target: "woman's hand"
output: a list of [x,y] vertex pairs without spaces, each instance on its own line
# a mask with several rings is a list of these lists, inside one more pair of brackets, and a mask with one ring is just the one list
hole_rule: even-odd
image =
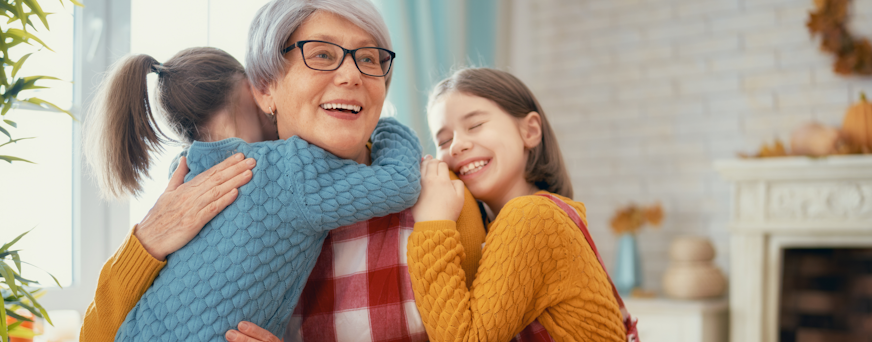
[[239,323],[238,328],[240,330],[229,330],[225,335],[226,341],[237,342],[280,342],[281,340],[266,330],[261,328],[250,322],[243,321]]
[[464,199],[464,186],[461,180],[450,180],[447,164],[437,159],[427,156],[421,163],[421,193],[416,204],[412,207],[412,213],[416,222],[439,220],[457,220],[463,207]]
[[197,176],[189,182],[183,183],[188,170],[185,157],[180,158],[178,167],[174,173],[167,188],[140,224],[135,228],[134,233],[148,253],[158,260],[163,261],[167,255],[181,248],[196,236],[206,223],[235,200],[238,194],[238,188],[252,179],[252,169],[257,162],[251,158],[245,159],[241,153],[237,153]]

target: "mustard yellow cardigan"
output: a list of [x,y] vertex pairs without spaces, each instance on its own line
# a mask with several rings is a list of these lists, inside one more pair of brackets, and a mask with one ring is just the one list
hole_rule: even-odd
[[[568,216],[549,199],[541,196],[522,196],[509,202],[490,225],[479,267],[472,286],[468,286],[468,275],[462,266],[468,257],[461,233],[454,221],[430,221],[417,223],[409,240],[408,259],[417,306],[431,341],[508,341],[537,318],[556,341],[626,341],[626,335],[618,305],[605,272],[580,230]],[[584,204],[560,197],[574,208],[585,218]]]
[[[136,304],[154,280],[166,263],[154,259],[144,248],[131,231],[116,253],[105,263],[101,271],[94,300],[87,310],[80,332],[80,341],[113,341],[116,333],[128,313]],[[477,203],[468,190],[465,190],[465,201],[457,226],[461,234],[459,238],[469,256],[461,265],[471,286],[481,255],[481,245],[485,240],[485,233]],[[452,174],[453,180],[457,178]]]

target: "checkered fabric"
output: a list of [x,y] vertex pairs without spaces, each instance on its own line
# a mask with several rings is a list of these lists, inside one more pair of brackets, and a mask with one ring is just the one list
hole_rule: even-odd
[[549,335],[545,328],[537,321],[539,320],[535,320],[511,340],[511,342],[554,342],[553,338]]
[[323,244],[321,252],[290,320],[283,340],[287,342],[302,341],[312,342],[317,341],[337,342],[364,341],[384,342],[395,341],[427,341],[427,335],[415,304],[406,257],[408,239],[414,227],[414,220],[409,209],[398,213],[338,228],[330,232]]

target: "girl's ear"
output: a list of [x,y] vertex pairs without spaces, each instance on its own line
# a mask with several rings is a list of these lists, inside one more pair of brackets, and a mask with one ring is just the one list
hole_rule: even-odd
[[529,113],[523,118],[520,121],[520,132],[526,151],[534,148],[541,144],[542,138],[542,123],[540,114],[534,111]]
[[275,102],[271,95],[271,91],[268,86],[265,90],[259,89],[253,85],[249,84],[251,91],[258,106],[262,112],[267,113],[275,112],[276,108]]

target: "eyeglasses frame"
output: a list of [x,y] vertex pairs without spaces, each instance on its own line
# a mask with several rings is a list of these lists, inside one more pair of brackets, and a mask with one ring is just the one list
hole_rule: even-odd
[[[304,63],[309,69],[320,71],[334,71],[340,68],[344,62],[346,55],[351,54],[353,60],[358,71],[365,75],[375,77],[384,77],[389,73],[397,54],[390,50],[378,47],[362,47],[349,50],[337,44],[330,42],[318,40],[301,40],[303,41],[298,41],[287,47],[282,50],[282,54],[283,56],[295,48],[299,48]],[[317,69],[309,66],[303,53],[303,46],[308,42],[313,42],[330,44],[339,47],[343,52],[340,62],[334,69]],[[374,75],[362,71],[357,63],[356,56],[356,52],[361,49],[372,48],[382,50],[388,53],[391,58],[388,68],[383,75]]]

